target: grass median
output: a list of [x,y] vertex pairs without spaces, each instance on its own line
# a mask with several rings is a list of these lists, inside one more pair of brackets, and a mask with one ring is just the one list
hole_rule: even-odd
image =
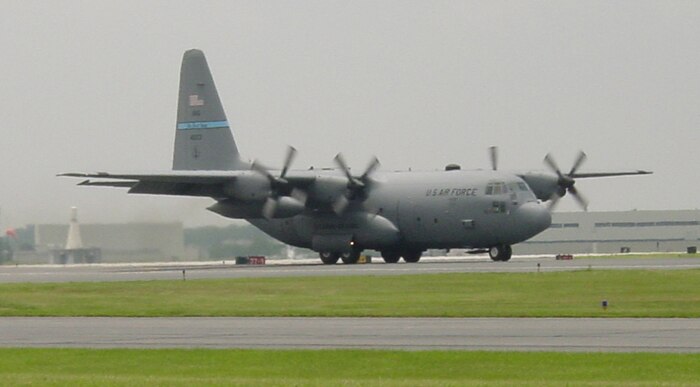
[[333,350],[185,350],[170,349],[148,350],[118,349],[101,350],[81,349],[0,349],[0,385],[165,385],[169,386],[212,385],[313,385],[375,386],[522,385],[540,386],[579,385],[613,386],[628,385],[700,385],[700,354],[613,354],[429,351]]
[[[585,270],[572,272],[528,273],[463,273],[385,276],[301,277],[174,281],[99,282],[91,283],[28,283],[0,285],[0,316],[142,316],[147,317],[190,316],[361,316],[394,317],[700,317],[700,270],[639,271]],[[609,301],[607,310],[600,307],[603,300]]]

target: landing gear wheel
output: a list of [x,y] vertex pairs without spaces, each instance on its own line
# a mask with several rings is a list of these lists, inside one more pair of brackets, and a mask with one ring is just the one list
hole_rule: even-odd
[[332,264],[336,264],[340,257],[340,254],[332,252],[320,252],[319,255],[323,263],[328,265]]
[[391,251],[382,251],[381,253],[382,257],[386,264],[387,263],[397,263],[401,257],[400,253],[399,252]]
[[361,251],[350,251],[352,252],[342,253],[340,256],[344,264],[356,264],[358,261],[361,254]]
[[512,249],[510,245],[498,245],[490,248],[489,253],[490,258],[494,261],[506,261],[510,260],[512,253]]
[[410,263],[416,263],[420,260],[422,253],[421,251],[408,251],[403,253],[403,258],[405,262]]

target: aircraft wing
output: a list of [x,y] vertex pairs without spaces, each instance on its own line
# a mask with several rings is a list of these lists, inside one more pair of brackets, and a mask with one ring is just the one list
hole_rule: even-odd
[[105,172],[83,173],[62,173],[57,176],[86,178],[105,179],[111,179],[141,181],[166,182],[191,183],[218,183],[228,181],[249,172],[236,170],[238,171],[172,171],[149,173],[111,173]]
[[[67,177],[86,178],[77,185],[88,186],[96,186],[129,188],[129,193],[142,194],[151,194],[185,196],[201,196],[217,198],[221,198],[229,196],[225,191],[225,186],[238,179],[245,178],[258,178],[262,177],[256,172],[248,170],[237,170],[233,171],[172,171],[152,173],[109,173],[105,172],[85,173],[62,173],[57,176]],[[290,174],[285,178],[294,187],[305,187],[314,182],[316,176],[305,174]]]
[[638,170],[633,171],[629,171],[609,172],[603,172],[581,173],[575,173],[570,175],[571,178],[588,178],[609,177],[619,176],[636,175],[645,175],[654,173],[650,171]]

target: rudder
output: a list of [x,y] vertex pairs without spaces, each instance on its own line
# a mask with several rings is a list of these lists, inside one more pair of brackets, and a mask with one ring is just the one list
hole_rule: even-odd
[[239,153],[227,120],[205,57],[202,51],[193,49],[184,53],[181,67],[175,142],[173,160],[173,170],[229,170],[246,169],[248,165],[240,160]]

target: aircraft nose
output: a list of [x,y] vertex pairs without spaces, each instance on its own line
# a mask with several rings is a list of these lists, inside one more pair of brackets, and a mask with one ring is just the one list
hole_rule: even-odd
[[528,202],[521,205],[516,212],[519,222],[527,230],[527,234],[526,238],[529,238],[547,229],[551,224],[551,215],[548,209],[542,204],[535,202]]

